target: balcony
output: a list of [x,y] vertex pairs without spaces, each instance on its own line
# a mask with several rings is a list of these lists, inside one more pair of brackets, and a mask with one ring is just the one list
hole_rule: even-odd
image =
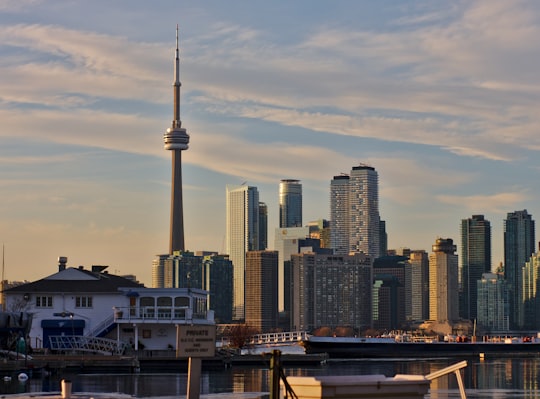
[[146,323],[169,324],[189,324],[193,323],[200,324],[214,324],[214,312],[210,310],[202,312],[194,312],[190,309],[185,307],[143,306],[145,307],[114,307],[114,323]]

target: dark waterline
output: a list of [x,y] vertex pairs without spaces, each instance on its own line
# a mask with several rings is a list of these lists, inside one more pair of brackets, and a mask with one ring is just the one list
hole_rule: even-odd
[[[161,396],[185,396],[187,388],[187,373],[170,374],[65,374],[42,378],[33,378],[23,383],[14,379],[10,382],[0,381],[0,394],[51,392],[60,391],[60,382],[62,378],[70,379],[73,383],[73,392],[118,392],[138,397]],[[540,358],[514,359],[468,359],[469,365],[464,371],[463,378],[468,398],[493,397],[503,398],[526,397],[540,397]],[[461,360],[451,359],[373,359],[330,361],[325,365],[308,367],[293,367],[285,369],[285,375],[290,376],[351,375],[382,374],[388,376],[399,374],[411,374],[426,375]],[[201,394],[219,393],[268,392],[269,370],[266,365],[202,371]],[[440,398],[459,397],[455,375],[451,374],[433,382],[431,398]]]

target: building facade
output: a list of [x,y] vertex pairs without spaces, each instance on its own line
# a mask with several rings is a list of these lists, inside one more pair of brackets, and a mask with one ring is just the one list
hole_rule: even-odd
[[504,246],[505,268],[505,279],[507,280],[510,298],[510,327],[513,329],[520,329],[524,327],[525,322],[525,318],[522,300],[522,283],[523,285],[522,270],[523,267],[535,250],[535,223],[531,215],[525,210],[508,213],[504,223]]
[[362,252],[374,259],[380,256],[381,246],[381,224],[379,212],[378,191],[378,175],[373,167],[365,165],[353,166],[350,175],[340,175],[333,178],[330,191],[331,237],[331,241],[336,254],[345,254]]
[[233,265],[234,274],[233,285],[233,320],[244,320],[245,290],[245,259],[247,251],[252,251],[259,250],[259,194],[257,188],[245,185],[237,186],[228,185],[226,189],[226,250]]
[[311,253],[292,254],[291,261],[293,280],[292,294],[293,292],[292,309],[292,328],[298,330],[311,330],[325,326],[333,328],[344,326],[352,327],[358,331],[362,331],[372,326],[372,293],[373,279],[371,258],[363,253],[358,253],[351,255],[328,255]]
[[274,331],[278,326],[278,255],[277,251],[249,251],[246,255],[246,291],[245,322],[256,330],[261,333],[266,333]]
[[413,321],[423,321],[429,319],[429,258],[427,252],[423,250],[413,250],[408,252],[409,262],[409,266],[406,271],[406,319]]
[[374,282],[373,293],[373,328],[380,330],[390,330],[403,329],[406,321],[406,297],[407,271],[409,268],[408,258],[403,256],[383,256],[374,260],[373,267]]
[[461,221],[461,245],[460,268],[460,315],[462,319],[473,320],[477,318],[477,281],[481,279],[483,274],[491,272],[491,225],[489,221],[484,218],[484,215],[473,215],[472,217]]
[[279,227],[281,228],[296,227],[302,227],[302,186],[299,180],[289,179],[284,179],[280,181],[279,190],[279,204],[280,212]]
[[522,303],[524,315],[524,321],[523,328],[527,330],[540,330],[540,252],[535,252],[530,258],[523,268],[522,273],[523,280],[522,285]]
[[499,333],[503,334],[509,332],[509,294],[506,280],[500,274],[490,273],[484,273],[481,279],[477,281],[477,291],[478,295],[477,310],[477,324],[479,329],[486,333],[494,334]]
[[455,253],[456,249],[452,239],[438,238],[432,248],[432,252],[429,256],[429,297],[430,305],[429,319],[436,322],[451,324],[459,319],[459,299],[458,276],[458,257]]
[[268,245],[268,208],[265,202],[259,202],[259,242],[258,246],[259,250],[263,250],[267,249]]

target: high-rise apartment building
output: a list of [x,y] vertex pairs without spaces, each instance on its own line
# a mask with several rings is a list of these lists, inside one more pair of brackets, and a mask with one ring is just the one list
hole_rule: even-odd
[[487,333],[507,333],[509,330],[509,302],[507,282],[501,275],[492,273],[484,273],[481,279],[477,281],[477,294],[478,298],[477,313],[477,322],[478,328]]
[[319,327],[326,326],[333,328],[340,326],[351,326],[360,332],[372,326],[372,287],[373,283],[372,264],[371,258],[361,252],[353,255],[325,255],[308,252],[291,255],[292,278],[292,310],[291,323],[293,329],[305,330],[309,331]]
[[245,310],[245,323],[262,333],[266,333],[275,330],[278,326],[278,286],[277,282],[278,274],[278,255],[277,251],[249,251],[246,255],[246,284],[245,295],[246,299]]
[[378,175],[373,167],[365,165],[353,166],[350,175],[340,175],[333,178],[330,189],[331,239],[334,250],[338,254],[344,254],[362,252],[374,259],[380,256],[381,247],[380,243],[381,239],[380,231],[381,225],[379,213],[378,192]]
[[504,223],[504,246],[505,268],[505,279],[507,280],[510,298],[510,329],[516,329],[524,328],[525,319],[522,298],[522,268],[529,259],[535,249],[535,223],[531,215],[525,210],[508,213]]
[[452,324],[459,319],[459,309],[458,264],[458,257],[455,253],[456,249],[452,239],[438,238],[432,248],[432,252],[429,256],[429,304],[430,308],[429,317],[432,321]]
[[228,185],[226,189],[226,249],[230,259],[233,263],[234,276],[233,289],[233,320],[244,320],[245,290],[245,260],[247,251],[254,251],[259,249],[259,194],[257,188],[245,185],[237,186]]
[[421,321],[429,319],[429,260],[427,252],[423,250],[408,251],[409,263],[409,267],[406,272],[406,319],[414,321]]
[[464,319],[473,320],[477,318],[477,281],[481,279],[483,274],[491,272],[491,226],[489,221],[484,218],[484,215],[474,215],[470,218],[461,220],[461,245],[460,268],[460,316]]
[[295,227],[302,227],[302,186],[299,180],[289,179],[284,179],[280,181],[279,190],[279,199],[280,215],[279,226],[280,228]]

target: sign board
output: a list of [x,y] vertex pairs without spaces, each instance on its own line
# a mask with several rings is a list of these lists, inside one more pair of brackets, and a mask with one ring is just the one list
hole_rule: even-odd
[[216,325],[178,325],[177,330],[177,346],[176,357],[196,357],[200,358],[207,357],[212,357],[215,355]]

